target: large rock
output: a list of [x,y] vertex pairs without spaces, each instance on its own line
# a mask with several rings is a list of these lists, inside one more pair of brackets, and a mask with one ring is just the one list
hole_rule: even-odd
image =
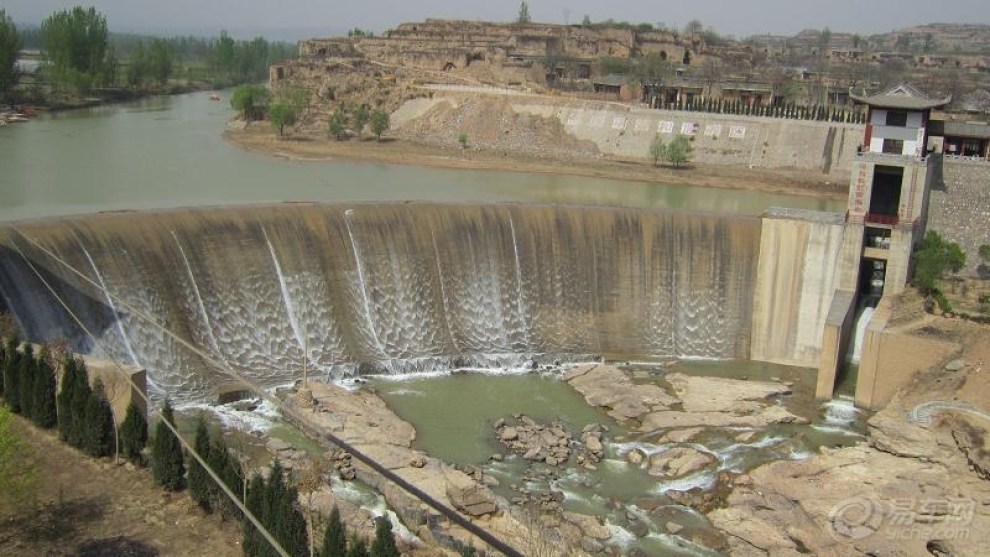
[[726,378],[690,376],[678,373],[666,374],[665,379],[671,386],[682,403],[683,410],[690,412],[719,412],[748,413],[760,410],[768,399],[790,393],[791,389],[782,383],[731,379]]
[[648,472],[651,476],[670,479],[680,478],[711,465],[716,459],[712,456],[690,447],[677,447],[654,454],[650,458]]
[[642,424],[641,428],[645,431],[656,431],[677,428],[702,427],[742,427],[761,428],[771,424],[788,423],[808,423],[808,419],[792,414],[785,407],[773,405],[751,414],[737,414],[729,412],[720,412],[708,411],[698,412],[662,411],[650,413],[642,418]]
[[652,411],[667,408],[678,401],[658,386],[649,384],[639,385],[634,383],[627,373],[613,366],[603,365],[594,365],[586,370],[582,368],[580,373],[574,371],[566,376],[571,386],[584,396],[587,402],[593,406],[607,408],[608,415],[621,422],[638,418]]
[[576,513],[564,512],[564,519],[577,526],[581,531],[584,536],[590,537],[599,540],[604,540],[611,537],[611,532],[602,522],[600,518]]
[[467,515],[475,517],[491,514],[497,512],[498,508],[494,498],[491,492],[481,486],[473,485],[474,486],[460,487],[452,486],[448,488],[447,494],[451,502],[457,510]]

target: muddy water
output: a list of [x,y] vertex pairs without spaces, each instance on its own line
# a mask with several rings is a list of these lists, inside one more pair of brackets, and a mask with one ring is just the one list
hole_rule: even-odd
[[[822,405],[813,400],[814,378],[810,370],[748,361],[684,361],[663,365],[645,363],[626,366],[637,382],[663,384],[662,377],[666,372],[788,382],[793,385],[793,393],[780,401],[792,412],[812,420],[810,425],[783,424],[761,429],[743,443],[735,438],[748,430],[739,428],[711,429],[687,444],[717,457],[718,465],[674,481],[660,481],[626,461],[625,454],[636,447],[649,455],[673,446],[631,434],[602,412],[586,405],[582,397],[556,376],[479,374],[377,379],[372,384],[394,411],[417,428],[417,446],[435,456],[454,463],[480,466],[501,483],[494,491],[509,501],[520,494],[510,486],[526,486],[531,493],[556,491],[564,493],[564,510],[603,517],[614,534],[609,543],[627,551],[636,546],[651,555],[715,555],[689,540],[711,535],[712,529],[705,517],[667,498],[666,491],[711,487],[719,470],[741,473],[773,460],[806,458],[823,446],[846,446],[861,440],[862,418],[845,399]],[[606,458],[593,471],[577,467],[551,469],[542,464],[534,465],[510,453],[494,438],[493,421],[522,413],[541,421],[562,420],[576,436],[587,423],[607,424]],[[676,536],[664,531],[667,521],[677,522],[686,528]],[[648,525],[649,534],[639,538],[632,533],[634,521]],[[507,453],[504,462],[489,462],[491,453]]]

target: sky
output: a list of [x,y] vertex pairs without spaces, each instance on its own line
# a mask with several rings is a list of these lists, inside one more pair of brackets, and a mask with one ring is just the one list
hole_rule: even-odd
[[[38,23],[51,12],[77,5],[92,6],[105,15],[112,31],[141,31],[171,34],[211,34],[222,28],[237,36],[264,35],[268,37],[289,39],[337,34],[354,27],[381,32],[400,23],[431,18],[507,21],[516,19],[520,2],[516,0],[116,0],[4,0],[0,5],[18,24]],[[929,0],[735,0],[628,1],[577,0],[528,0],[533,22],[580,23],[586,13],[595,21],[610,18],[620,21],[663,23],[680,29],[693,18],[721,33],[742,37],[762,33],[791,35],[808,28],[867,34],[885,32],[912,25],[935,22],[990,23],[990,0],[955,0],[945,3]]]

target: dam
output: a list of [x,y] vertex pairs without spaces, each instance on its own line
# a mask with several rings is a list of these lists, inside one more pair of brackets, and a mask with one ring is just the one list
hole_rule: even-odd
[[[605,355],[724,359],[749,357],[754,293],[762,225],[756,217],[565,206],[398,204],[284,204],[280,205],[107,214],[22,223],[0,231],[0,299],[30,339],[68,338],[76,351],[110,350],[107,356],[147,368],[151,385],[181,398],[201,398],[217,386],[208,364],[167,335],[165,328],[206,351],[211,358],[268,387],[301,377],[305,367],[313,377],[472,367],[516,367],[541,362],[590,360]],[[62,302],[101,339],[94,347]]]

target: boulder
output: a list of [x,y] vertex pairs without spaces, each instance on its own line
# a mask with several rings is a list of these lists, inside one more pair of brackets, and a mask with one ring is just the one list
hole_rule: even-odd
[[494,498],[488,490],[476,485],[461,487],[453,486],[447,489],[447,494],[451,502],[457,510],[469,516],[477,517],[497,512],[498,508]]
[[652,455],[649,462],[649,474],[655,477],[666,478],[679,478],[711,465],[715,460],[713,456],[689,447],[676,447]]

